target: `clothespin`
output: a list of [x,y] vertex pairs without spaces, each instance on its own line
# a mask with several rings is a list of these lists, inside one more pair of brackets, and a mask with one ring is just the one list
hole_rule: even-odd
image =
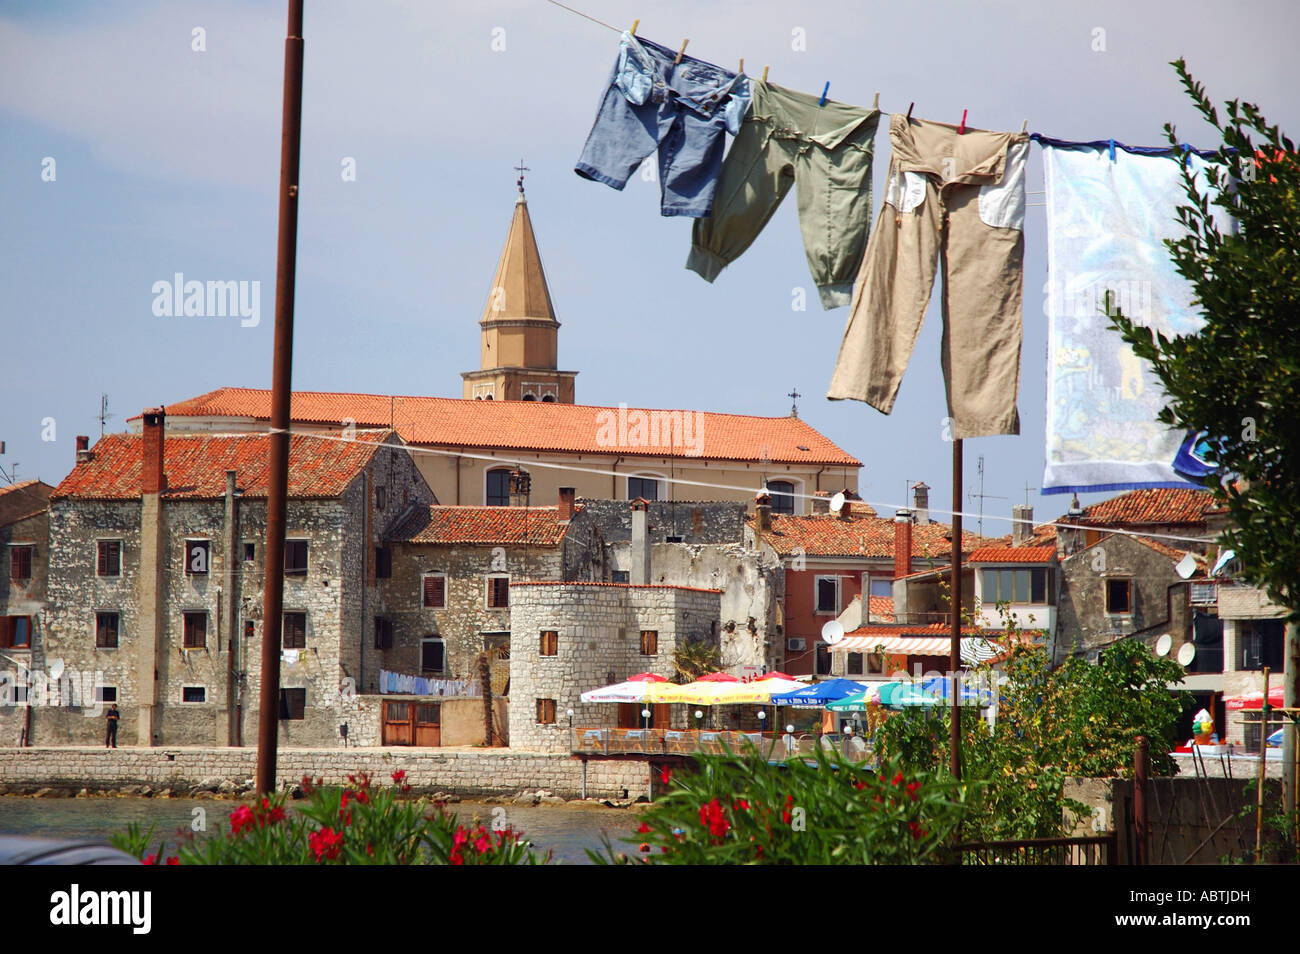
[[1193,148],[1187,143],[1183,143],[1182,147],[1184,151],[1183,162],[1184,168],[1190,163],[1190,156]]
[[829,81],[827,81],[825,85],[819,102],[819,106],[824,106],[826,102],[828,90],[829,90]]
[[878,111],[879,107],[879,92],[876,91],[873,103],[872,111]]
[[631,35],[635,36],[637,29],[639,25],[639,19],[634,19],[634,21],[630,31],[629,31]]
[[910,121],[911,116],[914,104],[915,103],[910,101],[906,116],[907,120]]
[[1023,134],[1027,132],[1027,126],[1028,120],[1024,119],[1022,122],[1022,127],[1020,132]]
[[963,113],[962,117],[961,122],[958,129],[958,134],[964,134],[967,115],[967,109],[963,109]]
[[765,85],[767,82],[769,67],[765,65],[762,76],[762,81]]
[[744,74],[744,59],[740,57],[739,61],[739,65],[738,74]]
[[679,65],[684,55],[684,52],[689,42],[689,38],[685,38],[674,61],[674,65]]
[[1113,138],[1109,140],[1109,160],[1115,163],[1116,159],[1115,140]]

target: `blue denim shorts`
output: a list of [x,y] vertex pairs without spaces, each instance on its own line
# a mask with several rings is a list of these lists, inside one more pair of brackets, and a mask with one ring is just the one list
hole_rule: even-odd
[[592,128],[575,170],[580,175],[621,190],[646,157],[657,152],[663,215],[709,216],[725,147],[725,133],[737,134],[752,94],[748,78],[688,56],[675,66],[676,51],[625,32]]

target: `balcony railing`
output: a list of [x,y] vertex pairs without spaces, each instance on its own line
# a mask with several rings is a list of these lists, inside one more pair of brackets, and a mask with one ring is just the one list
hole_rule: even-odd
[[776,761],[798,757],[811,757],[818,747],[829,754],[838,753],[853,761],[864,762],[872,759],[871,749],[861,737],[832,734],[817,736],[808,734],[775,736],[771,733],[726,730],[589,727],[572,727],[571,732],[571,750],[574,754],[601,756],[646,756],[741,753],[753,746],[767,759]]

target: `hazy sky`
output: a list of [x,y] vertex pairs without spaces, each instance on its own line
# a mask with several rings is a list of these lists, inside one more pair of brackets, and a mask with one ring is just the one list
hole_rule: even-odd
[[[635,177],[622,194],[573,173],[617,46],[617,33],[542,0],[455,3],[307,0],[295,374],[296,389],[461,396],[460,372],[478,367],[478,325],[515,201],[513,165],[526,160],[528,200],[560,322],[560,368],[576,370],[578,402],[784,415],[797,386],[801,416],[863,461],[862,496],[885,506],[902,503],[905,481],[927,481],[936,512],[951,500],[950,444],[943,442],[938,303],[928,316],[892,415],[824,397],[848,312],[816,305],[791,196],[750,250],[711,285],[685,269],[691,222],[658,216],[658,186]],[[31,2],[0,8],[0,308],[5,356],[0,393],[0,465],[56,484],[72,466],[75,434],[97,435],[100,393],[109,394],[112,431],[145,406],[176,401],[221,386],[270,387],[285,4],[278,2]],[[1166,120],[1197,146],[1215,147],[1167,64],[1181,54],[1214,100],[1250,99],[1294,136],[1300,129],[1294,56],[1300,18],[1296,2],[1163,2],[650,3],[574,0],[570,5],[623,29],[639,17],[641,35],[733,69],[742,56],[751,74],[770,64],[772,82],[847,102],[902,111],[914,100],[916,116],[991,129],[1028,129],[1056,137],[1161,144]],[[1024,336],[1019,403],[1023,434],[965,441],[967,490],[975,491],[977,458],[985,457],[985,533],[1006,533],[1008,508],[1041,483],[1044,459],[1045,329],[1045,226],[1042,205],[1030,205],[1026,227]],[[188,279],[261,282],[260,320],[155,317],[153,285],[180,272]],[[1029,493],[1038,520],[1059,516],[1069,499]],[[889,152],[885,122],[878,136],[874,198],[877,208]],[[1032,147],[1029,190],[1042,190],[1041,153]],[[791,311],[793,288],[808,289],[809,310]],[[355,182],[342,177],[344,159],[355,160]]]

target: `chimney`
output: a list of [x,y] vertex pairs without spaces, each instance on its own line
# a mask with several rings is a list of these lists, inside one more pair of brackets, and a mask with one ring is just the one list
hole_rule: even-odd
[[509,504],[513,507],[523,507],[528,505],[531,491],[531,476],[528,472],[521,469],[515,469],[510,472],[509,479]]
[[141,490],[143,494],[156,494],[166,489],[166,480],[164,472],[164,447],[165,413],[162,407],[144,410],[143,419]]
[[572,487],[560,487],[558,499],[558,521],[565,522],[571,520],[575,511],[575,501],[576,489]]
[[896,512],[895,520],[894,565],[894,580],[899,579],[911,573],[912,538],[912,513],[905,509],[901,509]]
[[79,463],[89,461],[93,459],[93,455],[89,449],[89,436],[79,435],[75,437],[76,445],[76,461]]
[[1012,546],[1022,546],[1032,537],[1033,527],[1033,507],[1022,505],[1014,505],[1012,509],[1012,523],[1011,542]]
[[632,503],[632,522],[631,565],[629,579],[630,583],[645,585],[650,583],[651,567],[651,546],[648,535],[648,515],[646,501],[638,500]]
[[755,498],[755,528],[760,533],[769,533],[771,529],[771,513],[770,496],[766,493],[759,493]]
[[919,482],[913,486],[915,522],[918,525],[928,525],[930,521],[928,513],[928,496],[929,486],[923,482]]

